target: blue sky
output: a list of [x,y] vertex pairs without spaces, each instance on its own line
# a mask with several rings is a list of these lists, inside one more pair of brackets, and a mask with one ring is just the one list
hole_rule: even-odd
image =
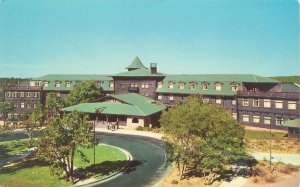
[[126,66],[138,55],[146,67],[151,63],[158,63],[158,70],[165,73],[205,74],[212,73],[250,73],[264,76],[285,75],[299,75],[300,68],[299,59],[299,3],[295,0],[135,0],[0,0],[0,77],[35,77],[51,73],[69,73],[111,74],[124,71]]

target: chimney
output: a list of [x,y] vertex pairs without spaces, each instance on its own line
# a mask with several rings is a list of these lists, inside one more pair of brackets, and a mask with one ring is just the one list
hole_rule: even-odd
[[157,63],[150,63],[150,70],[151,74],[157,74]]

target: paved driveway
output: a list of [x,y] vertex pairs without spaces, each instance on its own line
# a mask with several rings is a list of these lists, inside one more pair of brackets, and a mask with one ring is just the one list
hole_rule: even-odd
[[88,186],[98,186],[113,187],[120,186],[124,187],[143,186],[152,186],[164,178],[168,172],[170,168],[170,164],[166,162],[166,158],[164,148],[164,142],[156,139],[138,136],[127,135],[113,134],[101,133],[97,132],[97,136],[103,138],[102,142],[111,145],[119,147],[128,151],[132,155],[133,159],[138,163],[133,170],[126,173],[122,173],[116,177],[103,183],[90,185]]
[[[272,154],[272,161],[273,161],[277,162],[280,161],[284,163],[296,165],[300,166],[300,154]],[[258,160],[263,160],[265,157],[268,161],[270,157],[269,153],[253,153],[255,154],[251,154]]]

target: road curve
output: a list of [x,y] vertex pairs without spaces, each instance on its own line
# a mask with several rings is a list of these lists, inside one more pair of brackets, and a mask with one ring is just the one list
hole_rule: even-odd
[[133,164],[128,171],[123,172],[109,180],[98,183],[91,184],[88,186],[93,186],[118,187],[120,186],[125,187],[129,187],[152,186],[164,178],[169,171],[170,167],[170,163],[166,162],[166,157],[164,149],[165,145],[163,141],[147,137],[138,136],[132,135],[110,134],[101,132],[97,132],[97,137],[103,138],[101,142],[107,144],[122,148],[128,151],[132,156]]

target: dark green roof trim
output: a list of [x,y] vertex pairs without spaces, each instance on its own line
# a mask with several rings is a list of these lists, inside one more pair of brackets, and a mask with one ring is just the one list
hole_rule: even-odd
[[289,127],[300,128],[300,119],[298,118],[299,119],[288,120],[283,123],[283,126]]
[[146,68],[142,63],[138,57],[136,57],[131,64],[127,67],[125,68],[128,69],[146,69]]

